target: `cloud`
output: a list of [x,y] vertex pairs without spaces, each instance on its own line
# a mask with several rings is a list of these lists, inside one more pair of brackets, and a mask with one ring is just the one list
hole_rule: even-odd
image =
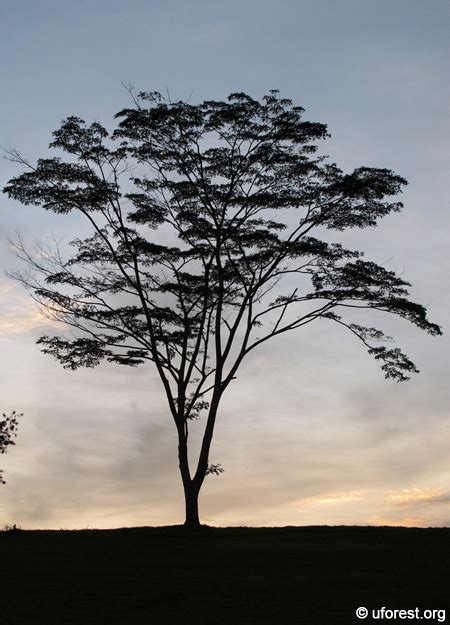
[[309,506],[337,504],[348,503],[360,500],[364,498],[365,494],[361,491],[351,491],[347,492],[342,492],[332,493],[315,497],[309,497],[299,500],[300,506]]
[[417,517],[403,517],[399,519],[395,520],[389,518],[379,517],[375,517],[369,525],[383,526],[402,527],[427,527],[430,525],[425,522],[423,518]]
[[0,337],[6,337],[26,333],[38,329],[43,329],[54,324],[37,306],[26,293],[12,283],[0,279]]
[[401,505],[417,503],[417,502],[424,503],[432,503],[441,501],[445,502],[449,501],[449,494],[440,490],[425,488],[413,488],[409,489],[404,489],[400,491],[396,491],[390,492],[387,496],[387,500],[396,504],[400,504]]

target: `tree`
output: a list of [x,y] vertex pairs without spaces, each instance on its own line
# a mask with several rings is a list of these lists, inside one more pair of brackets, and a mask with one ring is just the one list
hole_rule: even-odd
[[[7,452],[10,445],[15,445],[14,439],[17,435],[18,419],[23,414],[19,414],[14,411],[8,416],[4,412],[0,420],[0,453],[4,454]],[[4,484],[3,475],[3,470],[0,469],[0,483]]]
[[[317,152],[316,142],[327,137],[327,126],[302,120],[303,109],[272,91],[259,102],[243,93],[234,93],[225,101],[206,101],[199,105],[167,101],[159,93],[131,92],[133,104],[116,115],[119,124],[111,134],[98,122],[88,125],[79,117],[69,116],[53,134],[51,146],[67,156],[41,159],[33,166],[13,149],[8,156],[28,169],[8,182],[4,192],[23,203],[39,205],[61,216],[76,211],[84,216],[90,229],[89,237],[73,239],[68,247],[42,245],[36,254],[27,250],[20,237],[16,243],[17,254],[26,261],[29,271],[16,275],[51,316],[73,328],[73,336],[42,336],[38,341],[44,353],[51,354],[67,368],[94,367],[104,360],[133,367],[151,361],[159,374],[177,432],[179,467],[184,488],[187,525],[199,525],[198,495],[207,473],[221,473],[221,466],[209,464],[210,447],[221,400],[248,352],[279,335],[322,319],[346,327],[380,363],[386,377],[402,382],[418,369],[400,349],[383,344],[390,338],[377,328],[357,324],[344,315],[362,309],[392,313],[437,336],[441,328],[427,320],[425,307],[408,300],[408,283],[399,276],[338,242],[328,242],[329,232],[376,226],[380,218],[400,210],[403,204],[393,198],[407,181],[387,169],[361,167],[347,174]],[[189,427],[202,413],[206,418],[199,456],[194,466],[188,453]]]

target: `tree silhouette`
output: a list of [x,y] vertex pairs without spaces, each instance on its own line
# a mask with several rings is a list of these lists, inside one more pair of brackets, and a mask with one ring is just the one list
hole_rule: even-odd
[[[3,454],[7,452],[10,445],[15,445],[14,439],[17,435],[18,419],[23,414],[19,414],[13,411],[8,417],[4,412],[0,418],[0,453]],[[0,483],[4,484],[3,475],[3,470],[0,469]]]
[[[330,240],[330,232],[375,226],[382,217],[401,209],[402,204],[393,198],[407,181],[387,169],[361,167],[347,174],[317,152],[316,142],[327,137],[327,126],[302,120],[303,109],[272,91],[259,102],[243,93],[232,93],[226,101],[206,101],[198,105],[165,100],[159,93],[131,92],[133,105],[117,113],[118,126],[111,134],[99,123],[88,124],[74,115],[63,121],[50,145],[68,156],[42,159],[32,166],[14,149],[8,158],[27,166],[26,172],[8,182],[4,192],[23,203],[37,205],[61,215],[76,211],[84,216],[90,229],[89,236],[72,240],[70,246],[40,246],[37,252],[28,251],[20,237],[16,242],[17,253],[28,263],[28,271],[16,275],[51,316],[72,327],[73,335],[43,336],[38,341],[44,353],[52,354],[67,368],[94,367],[104,360],[134,367],[150,360],[158,371],[177,432],[179,465],[185,496],[187,525],[199,525],[198,495],[206,475],[221,473],[220,465],[209,463],[210,448],[220,403],[245,356],[256,347],[281,334],[320,319],[346,327],[380,363],[386,377],[402,381],[418,369],[400,349],[382,343],[389,340],[380,329],[351,322],[345,315],[363,309],[383,311],[405,319],[434,336],[441,333],[440,328],[427,320],[425,307],[408,300],[407,282],[393,272]],[[205,426],[199,455],[191,470],[188,443],[190,421],[205,416]]]

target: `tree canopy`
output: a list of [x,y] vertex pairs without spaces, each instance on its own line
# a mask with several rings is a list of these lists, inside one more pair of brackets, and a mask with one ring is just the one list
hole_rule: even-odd
[[[206,474],[220,472],[220,465],[209,465],[209,451],[220,401],[246,355],[261,344],[285,332],[322,320],[347,328],[379,363],[386,377],[402,382],[417,370],[413,362],[378,328],[354,322],[347,314],[367,310],[395,314],[434,336],[441,333],[440,327],[428,320],[425,307],[408,299],[410,284],[394,272],[363,257],[363,253],[331,241],[333,231],[376,226],[381,218],[403,207],[396,197],[407,181],[388,169],[362,166],[347,174],[318,152],[317,143],[329,136],[325,124],[303,120],[304,110],[273,90],[259,101],[243,93],[232,93],[226,101],[206,101],[200,104],[167,101],[157,92],[132,93],[133,105],[116,113],[117,127],[110,133],[98,122],[87,124],[77,116],[68,117],[54,133],[50,147],[66,155],[40,159],[34,166],[12,149],[10,157],[26,166],[26,171],[11,180],[3,191],[24,204],[39,205],[61,216],[75,211],[83,215],[90,229],[89,237],[72,239],[69,246],[42,246],[34,254],[19,237],[16,252],[27,262],[29,270],[16,275],[51,316],[73,328],[73,335],[42,336],[38,341],[43,351],[56,357],[65,368],[94,367],[104,360],[133,367],[151,361],[159,373],[178,434],[180,470],[186,495],[187,518],[196,523],[198,493]],[[191,471],[187,449],[189,422],[204,414],[207,421],[197,466]]]

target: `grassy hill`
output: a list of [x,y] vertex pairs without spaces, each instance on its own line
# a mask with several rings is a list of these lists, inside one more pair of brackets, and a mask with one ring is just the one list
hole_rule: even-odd
[[416,529],[380,527],[204,528],[188,532],[181,527],[164,527],[111,530],[52,531],[12,531],[0,533],[1,574],[0,589],[0,625],[170,625],[174,623],[189,625],[317,624],[321,625],[384,622],[368,618],[361,622],[355,615],[356,607],[401,609],[422,608],[447,609],[447,619],[450,623],[450,528]]

